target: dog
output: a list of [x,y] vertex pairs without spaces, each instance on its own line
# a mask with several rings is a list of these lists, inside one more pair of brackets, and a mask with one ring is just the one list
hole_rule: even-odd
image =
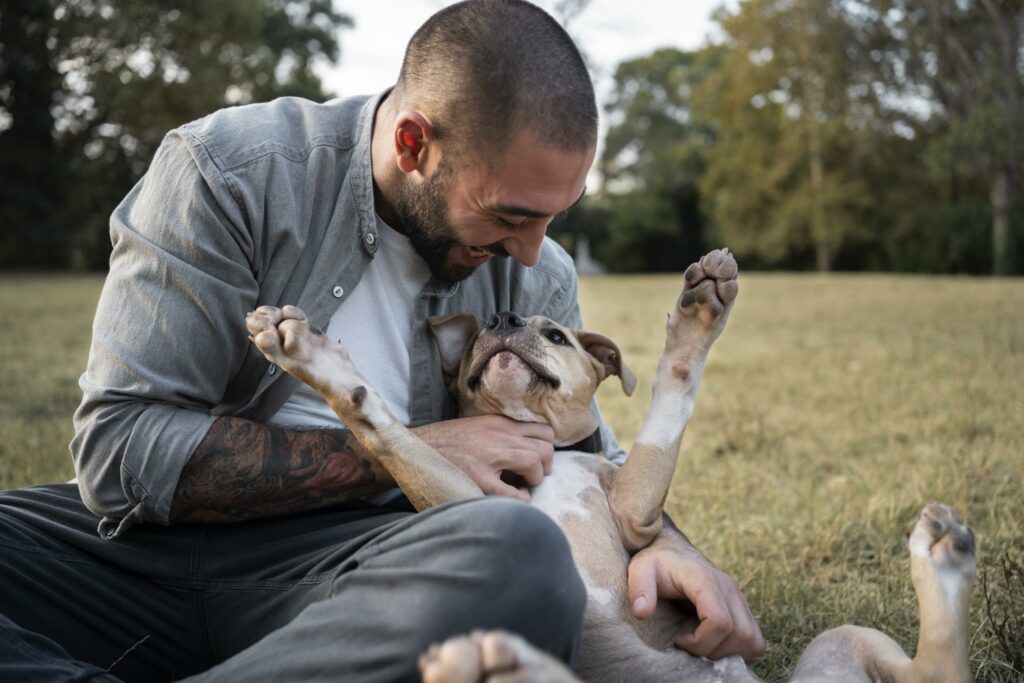
[[[723,330],[738,294],[737,261],[724,249],[711,252],[685,270],[683,287],[666,324],[666,342],[659,361],[650,408],[624,466],[618,467],[580,444],[593,444],[598,422],[589,406],[600,382],[615,375],[628,395],[637,383],[613,340],[596,333],[569,329],[543,317],[524,318],[512,312],[497,313],[482,326],[472,313],[430,319],[449,389],[458,400],[462,416],[501,414],[517,420],[547,423],[554,429],[556,450],[549,475],[530,492],[532,502],[564,530],[588,595],[581,646],[575,673],[513,634],[494,632],[454,638],[422,655],[420,668],[427,683],[442,681],[597,681],[757,681],[739,656],[710,661],[673,647],[675,636],[696,626],[695,618],[676,604],[661,600],[650,619],[636,620],[628,603],[626,572],[631,555],[651,544],[663,532],[663,506],[669,490],[683,433],[691,416],[709,350]],[[873,629],[845,626],[823,633],[809,645],[794,671],[793,681],[831,680],[912,682],[970,680],[967,647],[969,597],[974,575],[974,536],[951,508],[933,503],[924,510],[909,540],[912,574],[921,610],[921,632],[917,654],[912,660],[888,637]],[[417,510],[484,495],[474,481],[394,419],[383,400],[360,374],[343,348],[309,326],[300,308],[263,306],[247,315],[246,324],[254,343],[271,362],[316,389],[360,441],[377,457]]]

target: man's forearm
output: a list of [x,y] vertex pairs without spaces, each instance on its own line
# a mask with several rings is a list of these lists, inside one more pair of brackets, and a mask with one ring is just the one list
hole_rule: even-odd
[[390,476],[347,430],[335,429],[296,430],[269,426],[238,418],[222,417],[216,420],[183,469],[173,500],[170,518],[172,522],[229,522],[282,515],[320,507],[359,497],[394,486]]

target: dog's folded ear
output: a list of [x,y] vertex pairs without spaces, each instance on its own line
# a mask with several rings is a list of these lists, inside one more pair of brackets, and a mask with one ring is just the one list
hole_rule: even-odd
[[577,338],[583,347],[598,363],[604,367],[606,377],[613,374],[619,377],[625,394],[630,397],[637,386],[637,378],[629,368],[624,363],[621,352],[615,343],[604,335],[583,331],[577,331]]
[[428,318],[427,323],[435,338],[440,354],[443,372],[446,384],[457,378],[461,361],[467,346],[479,331],[479,321],[475,315],[467,311],[447,316],[435,316]]

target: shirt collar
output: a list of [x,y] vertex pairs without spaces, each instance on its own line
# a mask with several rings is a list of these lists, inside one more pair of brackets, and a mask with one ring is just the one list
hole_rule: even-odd
[[359,226],[358,237],[363,248],[371,256],[377,251],[380,237],[377,230],[374,208],[374,200],[371,153],[374,120],[379,105],[391,91],[389,89],[365,101],[361,110],[355,132],[352,159],[353,167],[349,172],[351,179],[351,188],[358,218]]

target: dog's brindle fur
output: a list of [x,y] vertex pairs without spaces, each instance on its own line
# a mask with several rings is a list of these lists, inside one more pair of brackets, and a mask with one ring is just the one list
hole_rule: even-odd
[[[577,673],[587,680],[756,680],[738,656],[710,663],[671,646],[679,631],[694,628],[694,619],[664,600],[649,620],[637,621],[628,603],[625,572],[632,553],[649,545],[662,530],[662,508],[669,489],[682,435],[693,409],[708,350],[723,329],[738,291],[736,262],[726,250],[718,250],[687,268],[683,290],[668,320],[666,345],[659,362],[651,406],[625,465],[619,468],[595,454],[556,451],[550,474],[531,493],[532,501],[564,529],[589,595]],[[558,447],[576,443],[597,429],[589,405],[600,381],[617,374],[627,395],[637,384],[612,340],[597,334],[567,329],[542,317],[525,318],[503,312],[481,329],[474,315],[463,314],[431,320],[451,392],[457,396],[463,416],[494,414],[552,425]],[[948,507],[929,506],[911,538],[913,576],[921,607],[921,638],[917,657],[911,661],[891,639],[876,631],[847,626],[827,632],[813,642],[798,664],[794,680],[967,681],[967,606],[973,574],[973,537]],[[343,349],[310,329],[300,309],[263,307],[247,316],[247,327],[266,358],[316,389],[363,444],[372,451],[417,509],[484,495],[475,482],[394,419],[383,400],[361,376]],[[476,681],[513,669],[522,680],[573,680],[568,670],[510,634],[496,633],[455,639],[425,655],[423,666],[426,680]]]

